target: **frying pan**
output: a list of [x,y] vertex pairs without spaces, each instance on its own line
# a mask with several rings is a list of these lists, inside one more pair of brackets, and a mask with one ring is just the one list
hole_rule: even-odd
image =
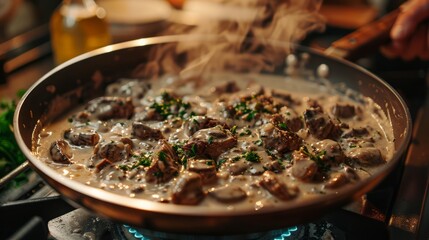
[[[340,189],[334,194],[326,194],[316,198],[289,202],[271,209],[229,211],[197,206],[186,206],[161,203],[119,195],[86,185],[64,177],[36,158],[31,151],[36,144],[33,139],[33,131],[41,128],[47,122],[62,112],[94,97],[97,93],[102,91],[106,83],[113,81],[119,77],[129,76],[135,67],[150,60],[150,53],[153,48],[166,44],[185,42],[197,45],[202,42],[219,41],[219,36],[203,36],[182,35],[178,36],[167,36],[141,39],[109,46],[79,56],[53,69],[34,84],[23,97],[17,107],[14,120],[14,131],[18,144],[27,157],[33,169],[50,185],[74,206],[82,206],[100,215],[116,221],[152,230],[181,233],[206,234],[220,234],[254,232],[280,228],[305,222],[318,217],[330,210],[355,200],[376,186],[392,171],[407,147],[411,133],[411,118],[406,105],[397,92],[385,82],[366,70],[350,62],[299,46],[295,47],[296,55],[306,53],[309,57],[307,64],[307,69],[315,69],[322,63],[327,65],[331,70],[329,81],[333,84],[345,84],[351,89],[374,100],[391,120],[395,140],[394,142],[396,151],[390,161],[368,178]],[[264,41],[270,46],[281,47],[282,42]]]

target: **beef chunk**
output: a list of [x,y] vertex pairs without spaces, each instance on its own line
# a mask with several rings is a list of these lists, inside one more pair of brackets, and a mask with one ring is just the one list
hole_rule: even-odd
[[283,171],[284,168],[281,163],[277,160],[271,160],[273,161],[269,161],[263,164],[264,169],[272,171],[276,173],[278,173],[282,171]]
[[344,138],[348,138],[361,137],[366,136],[370,133],[369,132],[366,127],[361,127],[359,128],[354,128],[349,130],[345,132],[344,133],[341,137]]
[[108,142],[98,143],[94,150],[94,151],[100,159],[104,159],[105,158],[112,162],[115,162],[120,161],[126,159],[130,156],[131,152],[131,146],[120,141],[112,141]]
[[299,191],[299,189],[295,187],[289,186],[288,186],[283,182],[282,182],[277,178],[276,174],[270,171],[266,171],[261,177],[259,181],[259,185],[265,189],[273,195],[281,200],[285,201],[290,200],[294,198],[298,195]]
[[386,161],[382,158],[380,150],[374,147],[366,147],[364,148],[354,148],[348,152],[346,154],[348,158],[356,162],[361,165],[366,166],[374,166],[379,165],[386,162]]
[[317,163],[309,158],[308,155],[301,153],[303,152],[295,151],[293,154],[293,164],[291,169],[292,175],[302,181],[308,182],[309,181],[313,180],[313,179],[316,174],[318,170],[318,168]]
[[218,95],[226,93],[234,93],[240,91],[240,89],[235,82],[236,81],[228,81],[221,85],[215,87],[214,92],[217,96]]
[[132,136],[136,137],[142,140],[150,139],[157,140],[164,139],[164,137],[160,130],[156,129],[154,129],[140,122],[133,122],[132,127]]
[[340,118],[350,118],[356,115],[355,106],[348,104],[341,104],[337,103],[336,105],[332,107],[332,114],[337,117]]
[[225,129],[229,129],[229,126],[225,123],[219,120],[204,116],[194,116],[186,121],[183,125],[183,127],[185,131],[188,136],[192,136],[193,134],[199,130],[208,128],[212,128],[217,126],[221,126]]
[[335,141],[329,139],[325,139],[315,143],[311,146],[315,149],[316,155],[320,156],[320,159],[325,162],[331,164],[335,163],[336,164],[342,163],[344,161],[345,157],[345,156],[341,147],[339,143]]
[[312,108],[308,109],[304,112],[304,117],[306,125],[308,128],[310,133],[314,136],[319,139],[325,139],[329,137],[331,133],[335,128],[335,126],[333,122],[329,116],[318,109]]
[[68,164],[72,163],[71,160],[73,156],[71,149],[68,143],[64,140],[58,140],[54,142],[53,142],[50,148],[50,154],[53,161],[57,163]]
[[209,183],[213,183],[217,178],[216,163],[212,160],[204,160],[188,159],[187,166],[188,171],[198,173],[202,178],[203,184]]
[[242,174],[248,169],[249,165],[247,161],[243,160],[238,160],[240,161],[231,162],[233,163],[228,164],[227,168],[229,173],[232,175],[240,175]]
[[274,106],[272,97],[267,96],[263,95],[246,95],[239,98],[233,98],[225,107],[225,111],[228,117],[237,119],[241,119],[249,122],[251,121],[258,120],[262,115],[262,113],[273,113],[278,111],[276,107]]
[[290,93],[282,91],[283,90],[272,90],[271,95],[275,100],[279,100],[287,106],[289,106],[289,107],[295,104],[298,104],[292,97]]
[[105,159],[102,160],[96,164],[95,169],[96,167],[96,172],[99,172],[107,166],[114,164],[112,162],[105,158]]
[[303,126],[303,122],[300,117],[296,114],[296,112],[290,109],[284,108],[281,109],[281,114],[273,114],[270,118],[270,122],[272,123],[279,128],[283,130],[288,130],[294,132],[296,132],[300,130]]
[[129,119],[134,113],[134,106],[130,98],[114,97],[99,97],[89,102],[85,110],[94,115],[98,119],[103,121],[111,119]]
[[135,120],[140,121],[160,121],[164,120],[164,117],[155,110],[147,107],[148,108],[142,109],[136,109],[136,113],[134,117]]
[[199,158],[203,158],[208,157],[212,159],[216,159],[222,153],[233,147],[237,144],[237,139],[233,136],[229,132],[224,130],[221,126],[217,126],[212,128],[202,129],[194,133],[186,145],[184,145],[184,149],[189,152],[191,152]]
[[151,165],[147,171],[145,178],[147,182],[151,182],[162,183],[167,182],[179,173],[180,166],[178,163],[178,157],[171,146],[164,140],[161,140],[160,144],[155,150],[152,159]]
[[317,100],[313,99],[308,99],[307,104],[308,107],[311,108],[312,108],[321,112],[323,112],[323,108],[322,107]]
[[208,194],[215,199],[220,202],[225,203],[233,203],[238,202],[244,200],[247,196],[246,192],[240,187],[238,186],[232,186],[228,185],[226,186],[220,187],[209,191]]
[[172,202],[176,204],[187,205],[195,205],[199,203],[205,196],[205,194],[203,190],[203,186],[201,177],[199,174],[191,172],[184,172],[177,181],[175,186],[173,187],[172,196]]
[[265,147],[271,150],[275,150],[279,153],[284,153],[298,149],[302,143],[302,139],[298,135],[294,133],[289,131],[281,130],[271,123],[268,123],[262,127],[260,133]]
[[64,138],[68,140],[71,144],[79,146],[94,146],[99,142],[100,138],[100,137],[94,130],[80,131],[80,132],[73,129],[68,129],[70,130],[66,130],[64,134]]

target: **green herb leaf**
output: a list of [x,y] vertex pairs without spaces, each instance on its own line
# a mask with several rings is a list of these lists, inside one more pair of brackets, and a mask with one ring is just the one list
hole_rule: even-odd
[[216,168],[217,170],[228,160],[224,159],[219,159],[216,164]]
[[251,135],[251,130],[249,129],[245,129],[247,130],[243,130],[239,135],[240,136],[246,136]]
[[190,109],[191,107],[190,103],[187,103],[183,102],[181,98],[175,98],[172,96],[167,92],[163,92],[161,95],[161,101],[159,102],[155,102],[149,107],[153,109],[163,117],[163,119],[166,119],[171,116],[176,117],[184,118],[187,112],[187,109]]
[[[26,160],[25,156],[21,151],[15,139],[14,135],[12,131],[12,124],[16,106],[14,101],[10,101],[2,100],[0,103],[0,109],[2,110],[0,114],[0,177],[4,176],[21,164]],[[17,186],[21,183],[26,181],[26,176],[27,175],[23,174],[19,176],[19,178],[15,179],[12,185]]]
[[256,152],[250,151],[251,152],[247,152],[243,154],[243,156],[247,161],[252,162],[260,162],[260,157]]
[[285,123],[280,123],[279,122],[278,127],[283,130],[288,130],[287,124]]
[[161,151],[160,151],[158,155],[160,160],[164,162],[167,160],[167,154],[165,152]]
[[263,141],[260,139],[257,140],[253,142],[253,143],[257,145],[258,146],[262,146],[263,145]]
[[237,128],[237,127],[235,124],[230,130],[230,131],[232,134],[236,134]]

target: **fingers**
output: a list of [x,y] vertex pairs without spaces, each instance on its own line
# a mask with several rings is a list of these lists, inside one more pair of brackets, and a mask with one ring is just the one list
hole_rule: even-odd
[[403,39],[399,41],[390,43],[390,44],[384,46],[380,49],[383,55],[389,58],[401,58],[405,60],[412,60],[416,58],[419,58],[423,60],[429,60],[429,26],[426,24],[420,24],[414,34],[410,37],[406,39]]
[[408,47],[403,49],[403,53],[402,57],[403,59],[408,61],[414,59],[418,57],[426,51],[427,39],[426,33],[427,27],[425,26],[419,26],[416,31],[408,42]]
[[393,27],[390,35],[393,41],[403,40],[410,37],[416,29],[419,24],[426,19],[429,18],[429,0],[411,0],[401,7],[401,12],[398,17]]
[[392,41],[389,45],[383,46],[380,50],[387,58],[395,58],[399,57],[405,60],[411,60],[416,58],[420,58],[424,60],[429,60],[429,26],[423,22],[429,18],[429,0],[410,0],[401,6],[401,12],[392,28],[390,34]]

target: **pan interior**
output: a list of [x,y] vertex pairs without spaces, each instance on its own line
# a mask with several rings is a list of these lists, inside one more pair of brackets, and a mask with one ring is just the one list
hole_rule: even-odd
[[[260,216],[267,216],[271,214],[295,215],[300,213],[307,212],[311,209],[326,209],[343,204],[357,197],[370,190],[390,172],[398,161],[409,140],[410,130],[410,120],[408,111],[399,95],[388,85],[373,75],[350,63],[326,57],[304,48],[298,47],[294,56],[305,61],[305,66],[300,73],[313,80],[324,80],[339,91],[344,91],[344,86],[372,99],[379,105],[387,116],[391,118],[396,151],[390,162],[381,168],[379,172],[359,183],[339,190],[335,195],[325,196],[319,199],[292,203],[277,209],[257,212],[250,212],[246,210],[233,212],[205,209],[203,213],[194,207],[182,206],[170,206],[138,199],[131,199],[102,191],[72,181],[59,175],[36,159],[31,152],[33,130],[37,124],[44,124],[54,118],[59,113],[58,109],[67,109],[86,99],[90,99],[100,94],[106,84],[111,82],[121,76],[132,76],[135,72],[136,66],[150,62],[153,49],[159,46],[176,44],[175,38],[156,38],[145,41],[134,41],[99,50],[79,57],[58,67],[46,75],[32,87],[24,97],[18,108],[15,123],[16,132],[18,141],[34,167],[55,188],[66,197],[77,203],[108,217],[133,224],[145,225],[142,216],[146,216],[156,223],[157,228],[169,228],[164,222],[174,216],[191,216],[208,217],[217,224],[222,225],[225,217]],[[285,76],[284,71],[289,71],[283,60],[281,65],[264,74]],[[315,73],[322,63],[330,68],[329,78],[320,77]],[[194,44],[201,40],[179,38],[179,42],[184,41]],[[59,104],[51,104],[60,98],[67,99]],[[264,43],[275,47],[281,43]],[[302,221],[308,217],[300,216],[297,221]],[[206,223],[204,230],[211,229]],[[296,74],[291,71],[287,74]]]

